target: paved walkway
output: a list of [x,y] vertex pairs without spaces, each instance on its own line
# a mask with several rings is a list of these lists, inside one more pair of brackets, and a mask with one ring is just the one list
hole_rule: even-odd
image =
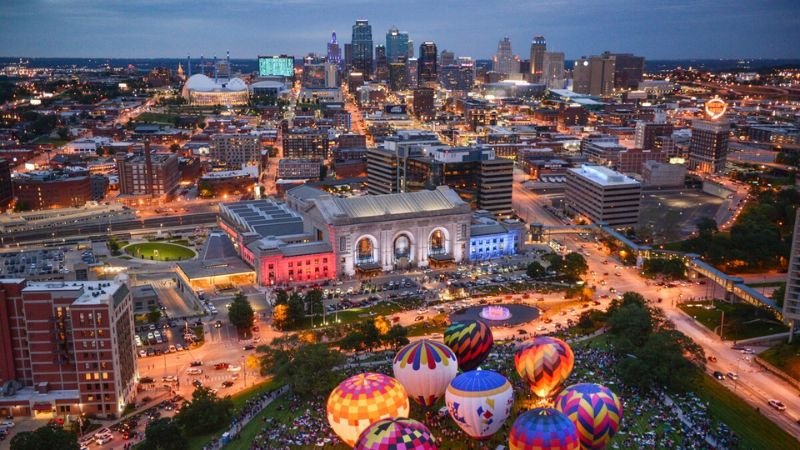
[[[661,393],[665,405],[671,408],[681,422],[685,424],[689,428],[695,431],[695,432],[703,434],[704,431],[695,426],[693,422],[685,415],[683,411],[672,399],[667,393]],[[720,445],[711,435],[704,434],[704,439],[713,449],[724,450],[728,448]]]

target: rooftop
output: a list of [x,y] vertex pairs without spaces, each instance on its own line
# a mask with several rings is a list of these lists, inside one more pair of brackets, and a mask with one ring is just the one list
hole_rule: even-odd
[[298,214],[290,210],[283,204],[264,199],[266,200],[254,200],[220,204],[220,215],[228,219],[247,231],[254,232],[263,237],[303,233],[303,220]]
[[76,296],[72,306],[107,304],[113,300],[115,306],[124,299],[126,295],[130,292],[126,284],[115,281],[48,281],[44,282],[29,282],[23,290],[23,292],[52,292],[56,291],[65,292],[75,292]]
[[602,186],[623,186],[627,185],[634,186],[640,186],[639,182],[621,173],[603,166],[583,165],[579,168],[572,168],[567,170]]

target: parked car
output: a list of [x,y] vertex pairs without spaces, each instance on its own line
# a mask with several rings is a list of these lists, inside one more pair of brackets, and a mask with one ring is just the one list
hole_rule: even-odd
[[769,405],[779,411],[785,411],[786,407],[783,403],[778,400],[774,399],[767,400]]
[[729,379],[734,380],[738,380],[738,374],[737,374],[734,372],[728,372],[726,375]]
[[725,377],[723,373],[719,371],[715,371],[713,374],[714,377],[719,380],[723,380]]
[[195,361],[190,362],[190,366],[195,367],[202,366],[203,364],[203,362],[199,360],[195,360]]

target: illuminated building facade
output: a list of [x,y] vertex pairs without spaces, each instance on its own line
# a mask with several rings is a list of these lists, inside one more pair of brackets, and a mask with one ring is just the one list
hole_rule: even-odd
[[694,170],[703,173],[714,173],[718,174],[723,172],[725,168],[730,130],[730,126],[728,122],[720,122],[696,119],[692,122],[692,134],[689,149],[689,157],[688,166],[690,170]]

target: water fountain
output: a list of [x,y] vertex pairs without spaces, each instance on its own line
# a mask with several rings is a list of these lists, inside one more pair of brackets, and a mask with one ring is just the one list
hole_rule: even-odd
[[493,321],[504,321],[510,319],[512,315],[510,311],[507,307],[503,306],[487,306],[482,308],[481,312],[479,314],[481,318]]

